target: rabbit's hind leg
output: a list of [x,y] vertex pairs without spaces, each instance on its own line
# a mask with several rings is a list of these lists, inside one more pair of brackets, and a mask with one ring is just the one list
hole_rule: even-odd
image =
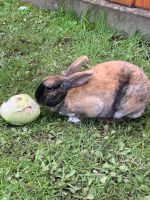
[[139,117],[144,113],[145,107],[143,108],[142,106],[142,108],[134,112],[129,114],[129,115],[126,116],[129,118],[130,118],[134,119]]
[[148,95],[148,88],[144,84],[141,84],[132,86],[134,85],[128,87],[125,94],[121,99],[121,101],[117,104],[116,105],[116,112],[114,114],[114,118],[119,119],[124,117],[135,118],[140,117],[144,111],[145,108],[147,104],[149,98]]
[[121,105],[119,110],[115,112],[114,117],[116,119],[120,119],[124,117],[132,118],[136,118],[140,117],[143,113],[146,107],[147,103],[146,102],[148,101],[143,100],[142,103],[140,98],[138,99],[133,97],[131,98],[125,103]]

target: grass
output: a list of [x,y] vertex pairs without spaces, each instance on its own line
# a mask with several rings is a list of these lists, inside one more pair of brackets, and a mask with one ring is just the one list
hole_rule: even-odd
[[[143,117],[136,120],[128,121],[117,123],[107,121],[91,120],[84,121],[80,124],[76,125],[68,123],[66,117],[61,117],[53,113],[42,107],[40,118],[36,121],[25,126],[16,127],[7,124],[0,117],[0,200],[72,200],[76,199],[115,200],[146,200],[150,199],[150,181],[149,177],[150,171],[150,152],[149,148],[150,140],[150,109],[148,108]],[[72,13],[65,14],[62,12],[51,12],[33,7],[27,4],[28,9],[24,11],[17,10],[23,4],[16,0],[0,0],[0,51],[1,55],[0,66],[0,103],[17,93],[27,93],[34,97],[34,92],[41,79],[49,74],[58,73],[71,63],[74,59],[81,55],[88,55],[90,59],[89,67],[97,63],[112,60],[125,60],[136,64],[142,67],[146,73],[150,78],[150,46],[144,43],[139,35],[135,35],[129,38],[122,36],[107,28],[103,22],[99,20],[96,25],[89,23],[84,17],[80,20]]]

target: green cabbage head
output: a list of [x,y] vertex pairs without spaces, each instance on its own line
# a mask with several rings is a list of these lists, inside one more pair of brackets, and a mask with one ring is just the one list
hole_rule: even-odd
[[29,95],[25,94],[20,94],[18,95],[12,96],[8,101],[3,103],[0,108],[0,114],[5,121],[11,124],[16,125],[23,125],[31,122],[35,120],[40,114],[40,108],[39,106]]

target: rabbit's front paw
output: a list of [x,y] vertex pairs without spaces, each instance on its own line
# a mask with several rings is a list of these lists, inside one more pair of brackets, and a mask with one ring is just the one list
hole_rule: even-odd
[[118,111],[114,114],[114,118],[116,119],[120,119],[124,116],[123,113],[124,112]]
[[68,120],[68,122],[77,123],[81,122],[80,121],[80,119],[78,117],[74,116],[70,116]]

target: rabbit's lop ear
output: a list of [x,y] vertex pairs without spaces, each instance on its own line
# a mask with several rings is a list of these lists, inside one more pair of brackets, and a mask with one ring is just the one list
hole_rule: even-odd
[[67,69],[63,72],[63,75],[68,76],[74,73],[78,72],[81,67],[87,64],[88,60],[89,60],[87,56],[80,56],[82,57],[78,57]]
[[73,74],[69,76],[64,79],[62,85],[61,83],[61,88],[65,89],[66,90],[70,88],[78,87],[79,86],[85,83],[92,77],[93,73],[92,71],[87,71],[89,72],[78,72]]

